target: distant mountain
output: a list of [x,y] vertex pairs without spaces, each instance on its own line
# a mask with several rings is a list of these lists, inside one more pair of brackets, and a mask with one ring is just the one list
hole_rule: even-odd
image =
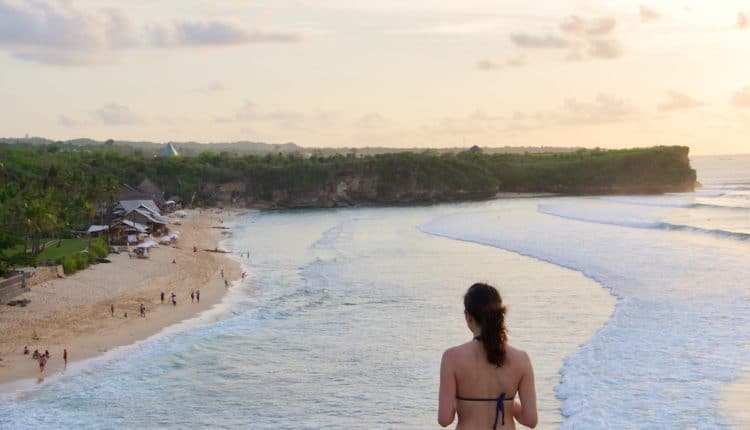
[[[39,137],[26,137],[22,138],[0,138],[0,143],[20,145],[43,145],[56,144],[85,149],[86,147],[111,146],[124,153],[137,153],[147,156],[154,156],[160,153],[165,144],[171,143],[182,156],[195,156],[205,151],[224,152],[235,155],[265,155],[271,153],[296,153],[306,156],[329,156],[337,154],[352,154],[360,156],[408,152],[419,153],[430,151],[441,153],[457,153],[470,149],[466,147],[436,148],[413,147],[407,148],[379,147],[311,148],[306,148],[293,143],[274,144],[248,141],[204,143],[190,141],[186,142],[165,142],[161,143],[145,141],[127,141],[115,140],[99,141],[87,138],[81,138],[64,141],[56,141]],[[528,154],[548,152],[562,153],[578,151],[582,147],[504,147],[473,147],[484,153],[491,154],[497,153]]]
[[41,145],[58,144],[83,148],[109,145],[121,149],[125,148],[141,153],[146,156],[158,154],[167,143],[171,143],[183,156],[195,156],[205,151],[226,152],[239,155],[253,154],[258,155],[264,155],[270,153],[304,153],[305,149],[293,143],[273,144],[258,142],[243,141],[222,143],[174,142],[167,142],[161,143],[145,141],[125,141],[113,140],[101,141],[85,138],[81,138],[62,141],[56,141],[39,137],[26,137],[22,138],[0,138],[0,143],[20,145]]
[[426,151],[435,152],[442,154],[449,153],[457,153],[477,148],[480,152],[488,154],[504,153],[519,154],[530,153],[562,153],[573,152],[586,148],[580,147],[519,147],[503,146],[501,147],[452,147],[436,148],[414,147],[405,148],[385,147],[356,147],[334,148],[309,148],[305,150],[312,154],[325,156],[329,156],[337,154],[355,154],[360,156],[409,152],[414,153],[421,153]]

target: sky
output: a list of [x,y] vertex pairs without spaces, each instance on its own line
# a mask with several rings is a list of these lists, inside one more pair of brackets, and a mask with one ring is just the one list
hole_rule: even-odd
[[60,140],[82,137],[123,140],[223,142],[245,140],[275,143],[293,142],[306,147],[336,147],[577,146],[611,148],[662,145],[689,145],[693,155],[750,153],[750,1],[652,0],[641,2],[614,0],[248,0],[244,1],[146,0],[0,0],[0,137],[39,136]]

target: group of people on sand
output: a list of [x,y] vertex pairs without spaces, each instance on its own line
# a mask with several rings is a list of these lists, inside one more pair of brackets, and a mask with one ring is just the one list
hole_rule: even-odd
[[[146,317],[146,309],[145,304],[141,303],[139,306],[139,315],[142,317]],[[115,315],[115,305],[111,303],[110,308],[111,316],[114,317]],[[128,312],[124,310],[123,314],[123,318],[128,318]]]
[[[200,289],[190,292],[191,303],[200,302]],[[177,297],[176,293],[172,292],[171,291],[169,301],[173,306],[177,306]],[[160,295],[160,300],[163,305],[165,298],[165,292],[162,291]]]
[[[30,351],[27,345],[25,345],[23,351],[23,355],[31,355],[31,358],[38,361],[40,372],[43,372],[48,361],[52,357],[48,350],[45,349],[44,353],[42,353],[37,349],[34,350],[33,354],[30,354]],[[64,364],[67,365],[67,361],[68,357],[67,349],[63,349],[63,356]]]

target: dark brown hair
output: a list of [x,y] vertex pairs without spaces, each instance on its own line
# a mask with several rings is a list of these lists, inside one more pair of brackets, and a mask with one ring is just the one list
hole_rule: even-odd
[[494,287],[484,283],[475,283],[468,290],[464,297],[465,311],[474,318],[481,327],[480,339],[486,352],[488,361],[500,367],[505,363],[506,355],[507,331],[505,325],[505,317],[506,309],[498,292]]

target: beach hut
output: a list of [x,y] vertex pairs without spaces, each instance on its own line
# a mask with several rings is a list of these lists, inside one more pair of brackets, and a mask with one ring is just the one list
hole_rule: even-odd
[[110,228],[106,225],[92,225],[90,226],[89,226],[86,232],[91,238],[95,238],[100,236],[102,235],[106,235]]
[[120,220],[112,225],[110,229],[110,234],[112,243],[120,245],[126,245],[136,243],[143,239],[148,233],[148,226],[129,220]]
[[114,209],[113,214],[122,217],[137,209],[143,209],[155,215],[160,215],[161,213],[156,203],[151,199],[135,199],[131,200],[120,200]]
[[168,228],[169,220],[161,215],[160,211],[156,204],[153,200],[123,200],[118,203],[113,213],[120,219],[132,221],[132,222],[147,226],[152,234],[159,235],[168,233]]
[[160,216],[154,214],[149,211],[140,208],[132,211],[123,217],[124,220],[128,220],[137,223],[148,226],[150,232],[154,235],[162,235],[168,233],[168,229],[167,227],[168,221]]

